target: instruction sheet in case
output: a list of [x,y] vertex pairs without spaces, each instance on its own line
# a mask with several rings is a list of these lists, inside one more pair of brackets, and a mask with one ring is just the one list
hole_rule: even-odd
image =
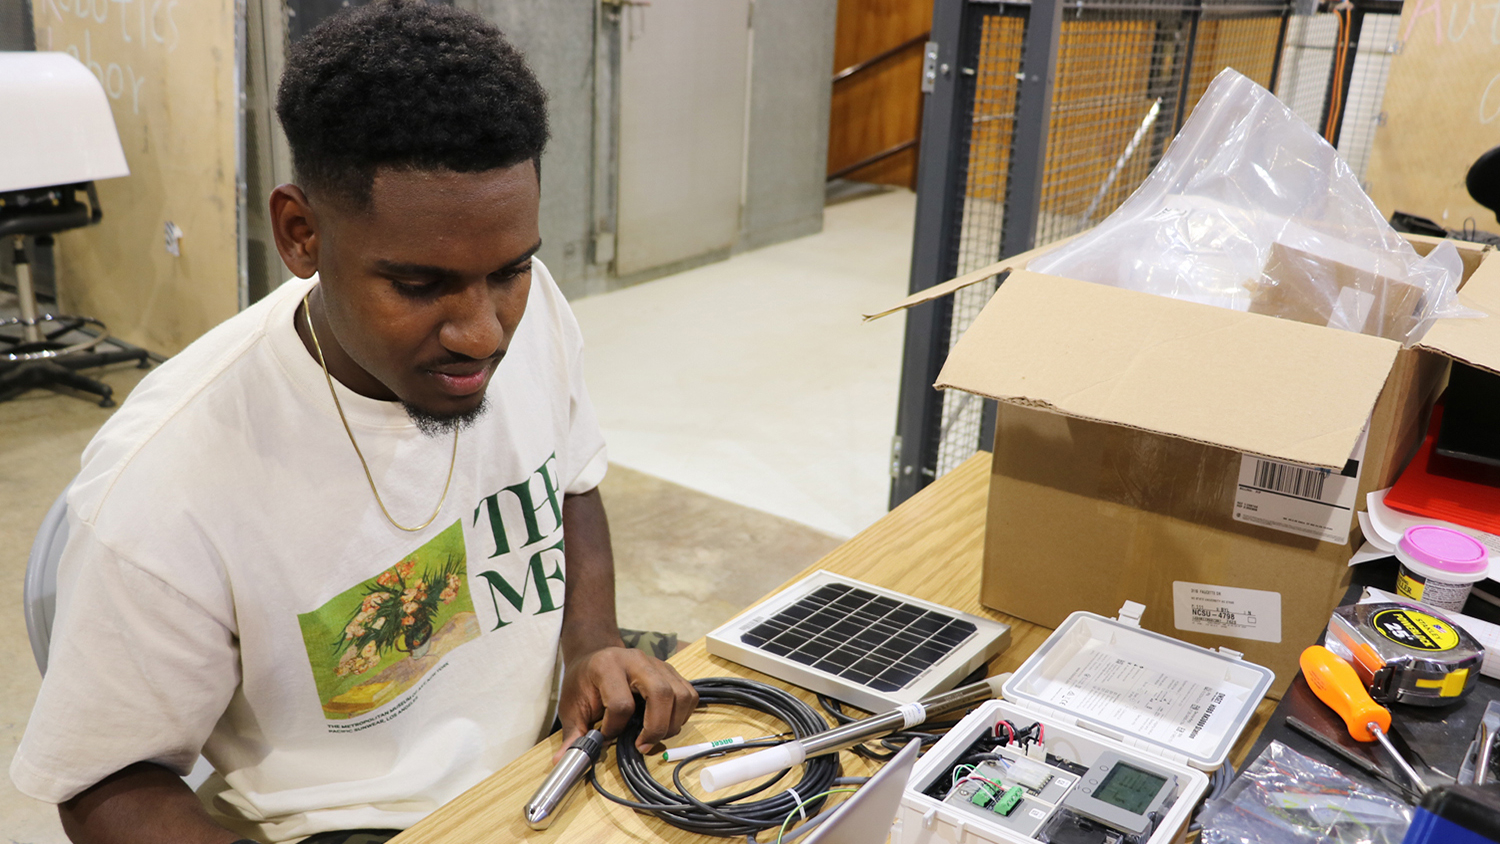
[[1087,649],[1075,655],[1038,695],[1040,699],[1058,708],[1106,723],[1124,732],[1162,743],[1175,744],[1194,741],[1205,728],[1221,719],[1234,717],[1234,713],[1222,708],[1226,693],[1213,687],[1115,655],[1097,650]]

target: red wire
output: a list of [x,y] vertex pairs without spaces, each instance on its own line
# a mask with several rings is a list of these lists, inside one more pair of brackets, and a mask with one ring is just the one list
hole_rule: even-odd
[[996,789],[997,794],[1004,790],[1004,786],[985,777],[971,773],[971,774],[963,778],[969,780],[977,780],[988,785]]

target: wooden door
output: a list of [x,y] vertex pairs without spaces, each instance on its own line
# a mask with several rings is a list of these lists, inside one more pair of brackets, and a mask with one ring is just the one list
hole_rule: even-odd
[[920,87],[924,44],[931,26],[933,0],[839,0],[834,68],[834,74],[878,58],[867,67],[834,82],[830,115],[828,171],[831,176],[880,154],[905,145],[909,145],[877,161],[846,173],[848,179],[914,188],[922,97]]

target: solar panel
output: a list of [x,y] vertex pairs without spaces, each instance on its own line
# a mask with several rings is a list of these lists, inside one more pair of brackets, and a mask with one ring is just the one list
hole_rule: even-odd
[[707,651],[870,711],[882,711],[950,688],[1009,644],[1008,626],[826,572],[817,572],[708,635]]

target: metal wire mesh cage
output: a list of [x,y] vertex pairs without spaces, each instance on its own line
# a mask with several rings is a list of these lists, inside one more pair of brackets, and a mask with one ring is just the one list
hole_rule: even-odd
[[[1000,252],[1012,151],[1025,18],[1015,14],[986,15],[981,21],[972,104],[972,126],[960,143],[964,154],[965,183],[955,266],[956,275],[990,264]],[[969,393],[948,393],[943,395],[941,430],[938,436],[938,475],[970,456],[979,443],[982,403]],[[989,299],[989,291],[978,286],[959,291],[952,301],[947,343],[950,349]]]
[[[1294,15],[1290,0],[1036,0],[1022,4],[937,1],[933,31],[936,44],[949,39],[956,71],[947,83],[941,73],[930,96],[919,168],[918,223],[912,274],[913,291],[988,265],[999,258],[1084,231],[1111,213],[1144,181],[1215,75],[1230,67],[1276,92],[1315,128],[1331,124],[1330,137],[1362,177],[1395,35],[1399,2],[1356,6],[1363,27],[1328,14]],[[911,312],[893,471],[892,505],[986,447],[994,417],[983,401],[963,392],[934,393],[930,387],[948,350],[967,329],[994,291],[993,285],[979,284]],[[1037,134],[1022,116],[1035,97],[1046,96],[1045,132]]]

